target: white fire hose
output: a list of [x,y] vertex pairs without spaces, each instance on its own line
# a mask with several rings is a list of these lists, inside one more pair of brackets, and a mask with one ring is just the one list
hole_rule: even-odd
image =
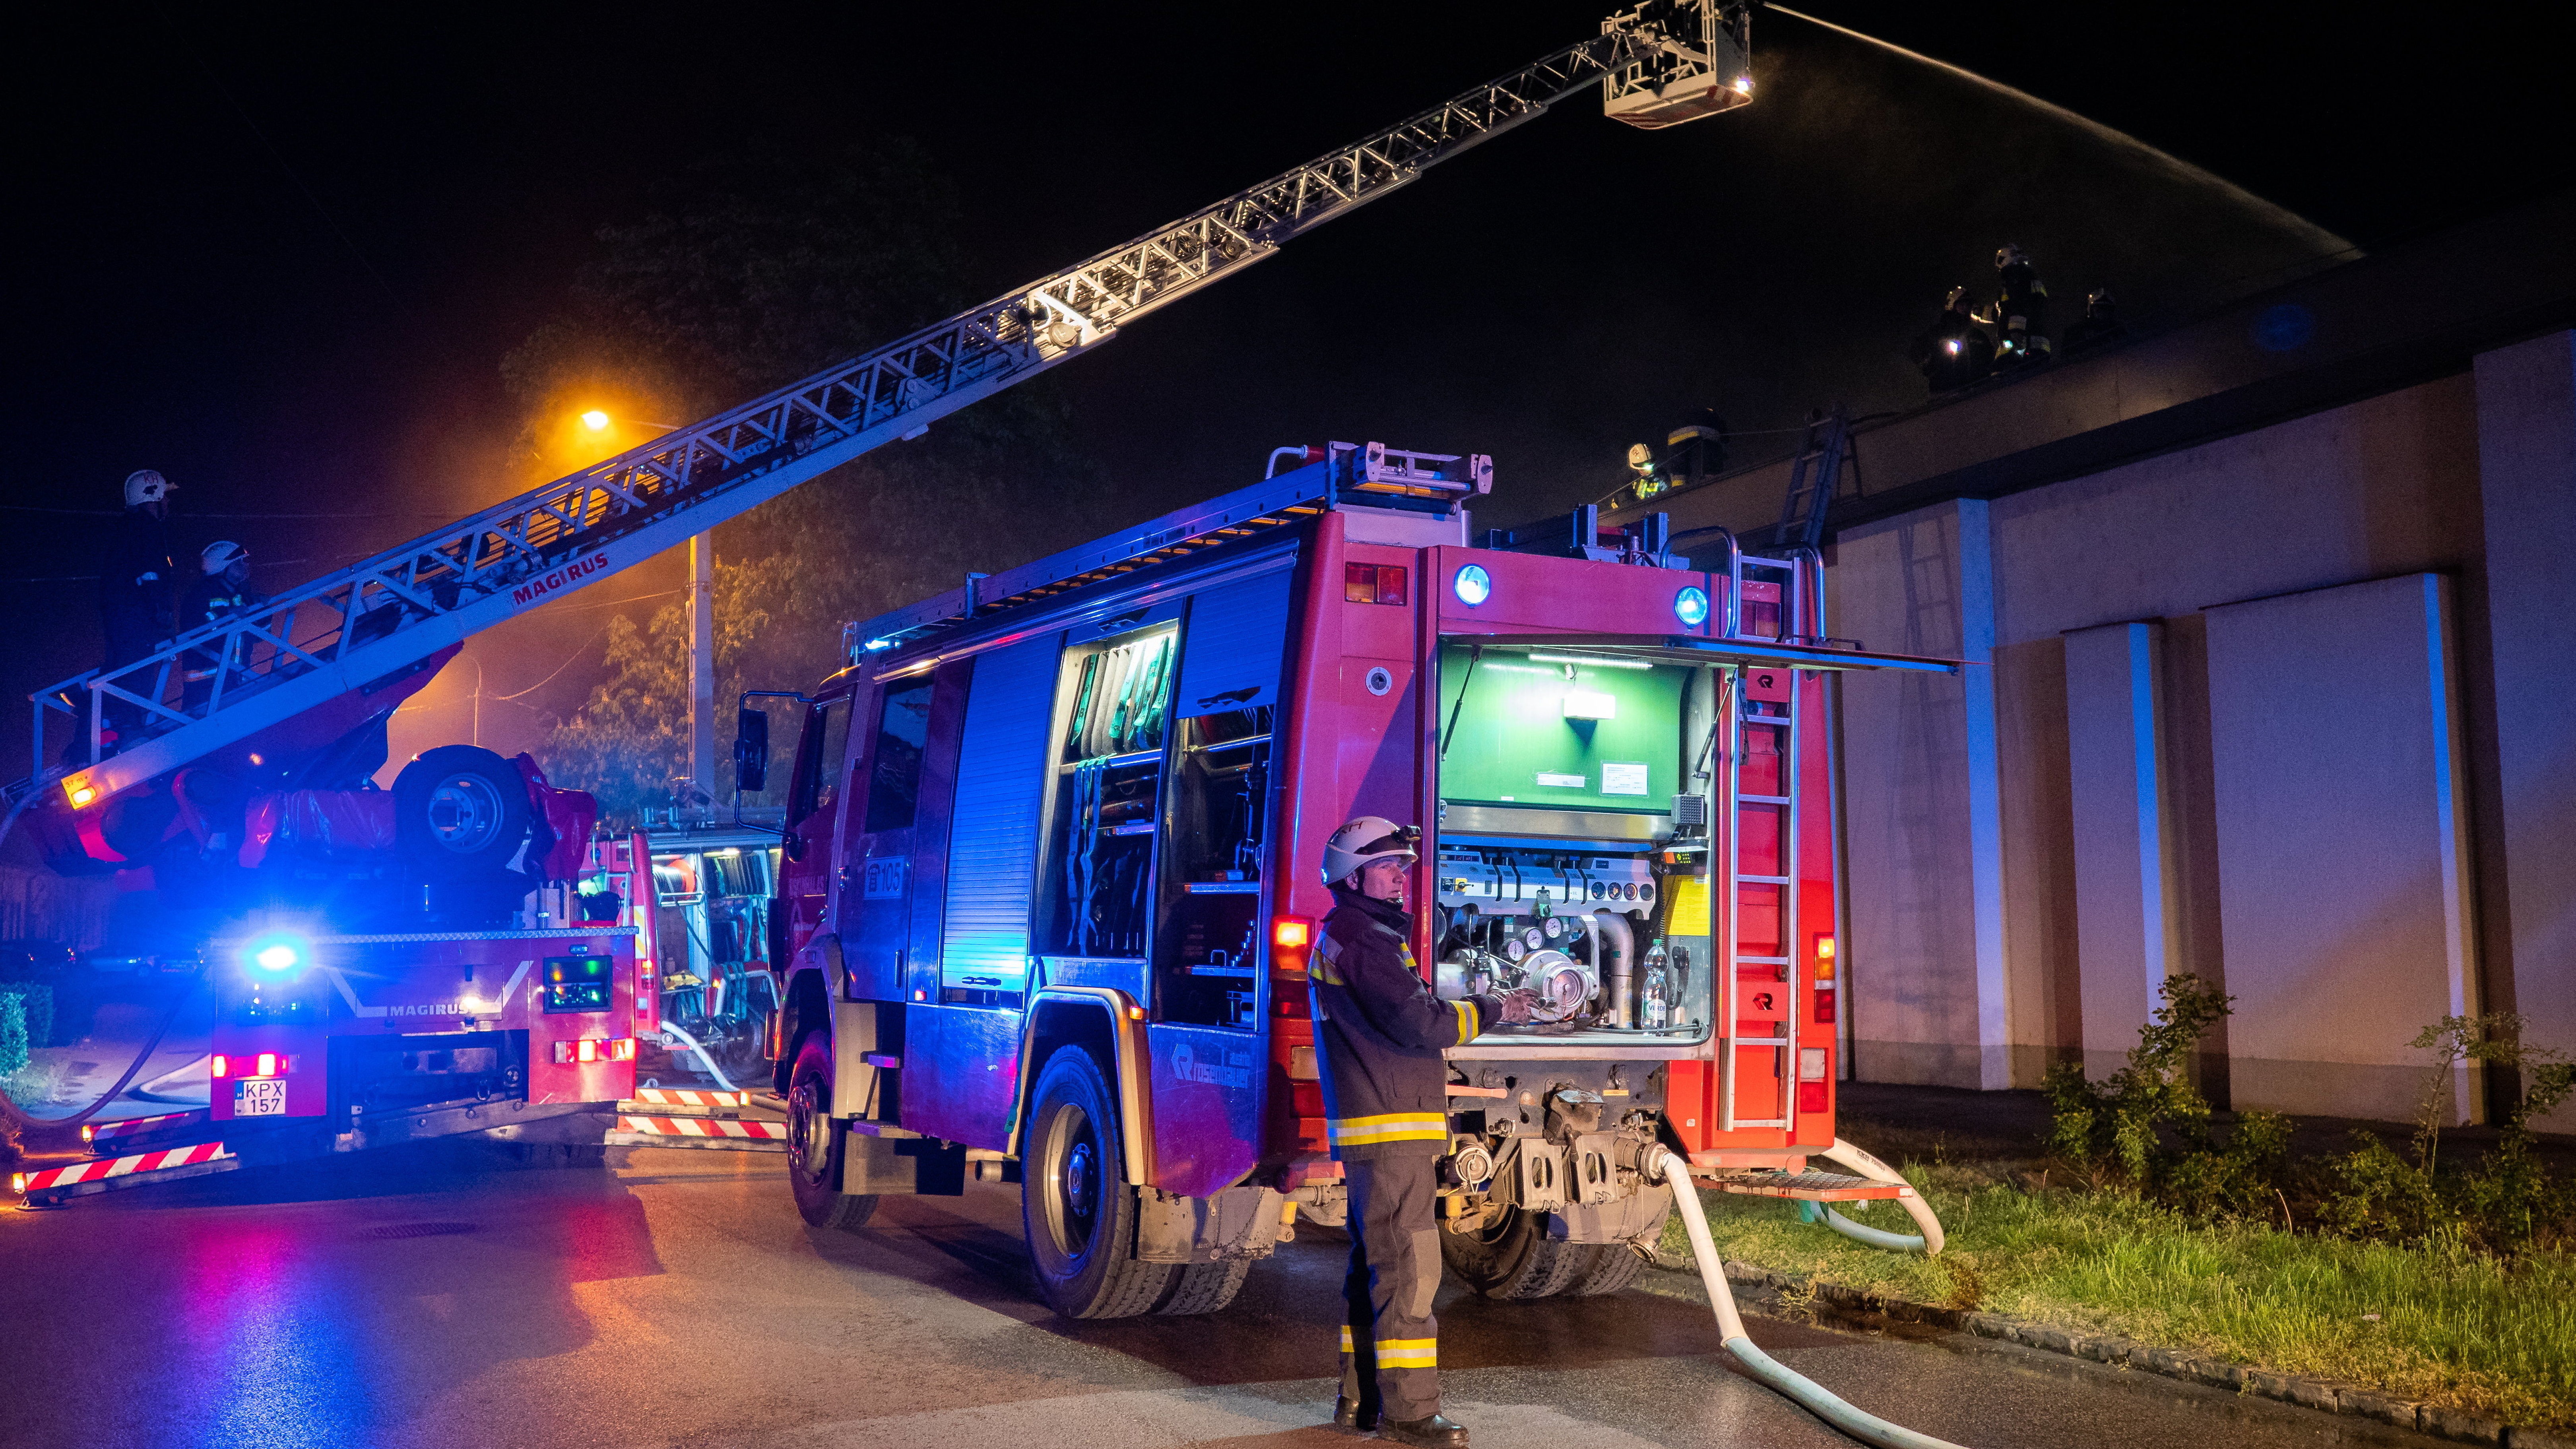
[[[1854,1222],[1829,1207],[1822,1209],[1822,1220],[1833,1229],[1868,1245],[1896,1251],[1922,1250],[1928,1256],[1940,1253],[1945,1243],[1942,1227],[1927,1203],[1907,1185],[1905,1179],[1874,1156],[1838,1138],[1821,1155],[1848,1168],[1860,1176],[1881,1183],[1908,1186],[1908,1190],[1896,1200],[1920,1228],[1920,1236],[1893,1234]],[[1815,1205],[1802,1203],[1802,1219],[1816,1220],[1809,1212]]]
[[704,1065],[708,1074],[716,1080],[724,1090],[731,1091],[739,1090],[722,1071],[702,1044],[688,1033],[669,1020],[664,1020],[660,1024],[663,1031],[673,1037],[677,1038],[682,1045],[695,1053]]
[[[1767,1355],[1750,1341],[1735,1303],[1685,1159],[1666,1148],[1650,1159],[1653,1178],[1669,1182],[1716,1318],[1724,1346],[1752,1376],[1854,1439],[1884,1449],[1962,1449],[1957,1445],[1888,1422],[1853,1406]],[[1839,1141],[1825,1154],[1878,1180],[1902,1180],[1873,1158]],[[1928,1209],[1911,1197],[1898,1199],[1912,1211],[1937,1250],[1940,1228]]]

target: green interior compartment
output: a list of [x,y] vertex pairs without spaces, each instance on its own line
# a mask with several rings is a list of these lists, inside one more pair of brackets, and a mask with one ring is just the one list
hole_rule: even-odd
[[[1665,664],[1633,669],[1606,664],[1541,662],[1526,653],[1486,650],[1476,658],[1469,644],[1442,645],[1440,717],[1448,734],[1441,771],[1441,796],[1455,803],[1666,814],[1680,785],[1680,720],[1690,669]],[[1567,716],[1568,698],[1577,695],[1577,710],[1609,714],[1596,720]]]

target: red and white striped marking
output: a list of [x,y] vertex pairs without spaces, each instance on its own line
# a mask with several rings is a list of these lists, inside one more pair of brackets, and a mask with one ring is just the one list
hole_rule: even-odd
[[95,1144],[105,1144],[117,1138],[176,1128],[206,1118],[208,1114],[203,1109],[84,1125],[82,1129],[83,1140]]
[[660,1136],[745,1139],[784,1142],[786,1138],[785,1124],[776,1122],[621,1114],[617,1131]]
[[38,1172],[13,1175],[13,1186],[27,1194],[89,1182],[192,1165],[232,1156],[221,1142],[215,1142],[111,1159],[101,1159]]
[[630,1100],[655,1105],[709,1107],[740,1107],[748,1105],[750,1097],[749,1091],[723,1091],[684,1089],[638,1088]]

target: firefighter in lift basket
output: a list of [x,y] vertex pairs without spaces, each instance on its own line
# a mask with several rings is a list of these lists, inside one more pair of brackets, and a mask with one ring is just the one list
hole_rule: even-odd
[[1528,1021],[1535,998],[1528,990],[1442,1002],[1422,979],[1409,945],[1412,918],[1405,908],[1406,873],[1416,861],[1419,831],[1374,816],[1354,819],[1337,830],[1324,847],[1323,873],[1336,901],[1310,969],[1312,1012],[1333,1155],[1345,1165],[1352,1245],[1336,1424],[1416,1445],[1464,1446],[1467,1430],[1439,1414],[1433,1301],[1442,1273],[1436,1214],[1437,1165],[1448,1150],[1446,1047],[1465,1043],[1495,1021]]

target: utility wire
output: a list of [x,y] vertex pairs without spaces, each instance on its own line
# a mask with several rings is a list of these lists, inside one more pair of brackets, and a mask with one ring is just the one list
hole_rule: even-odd
[[603,626],[557,668],[535,684],[513,694],[484,696],[489,699],[505,702],[514,701],[544,686],[587,655],[587,650],[607,632],[607,626]]

